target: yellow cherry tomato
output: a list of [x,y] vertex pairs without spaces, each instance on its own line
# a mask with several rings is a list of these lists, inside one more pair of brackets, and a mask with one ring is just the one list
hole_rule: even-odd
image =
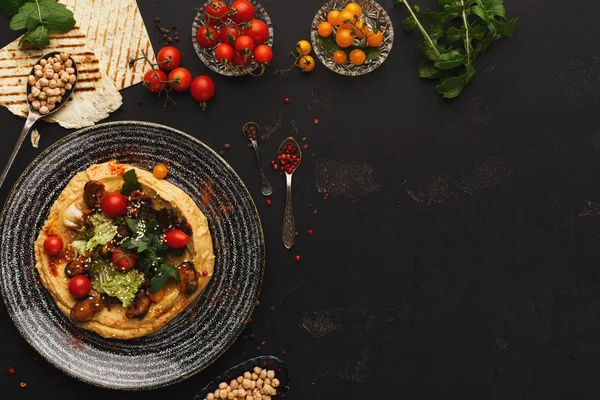
[[333,10],[329,12],[327,16],[327,22],[328,22],[333,26],[338,26],[339,24],[339,20],[338,20],[340,12],[337,10]]
[[158,164],[154,166],[153,171],[153,175],[158,179],[163,179],[167,176],[168,172],[168,171],[167,167],[163,164]]
[[346,48],[352,45],[354,38],[351,33],[350,29],[339,29],[337,30],[336,39],[336,43],[342,48]]
[[356,20],[353,13],[351,11],[347,10],[343,10],[339,15],[338,19],[339,25],[340,28],[345,29],[349,29],[353,24]]
[[321,22],[318,26],[318,32],[321,37],[328,37],[332,34],[333,30],[333,29],[332,25],[328,22]]
[[334,52],[332,56],[333,60],[336,64],[342,64],[346,62],[347,58],[346,52],[342,50],[338,50]]
[[362,16],[363,12],[361,8],[357,3],[353,2],[350,2],[345,8],[345,10],[351,11],[355,16],[360,17]]
[[311,51],[311,45],[308,41],[304,40],[300,40],[296,45],[296,50],[299,55],[308,55]]
[[378,32],[372,33],[367,37],[367,45],[373,47],[375,47],[380,46],[383,40],[383,35],[381,31],[376,31]]
[[313,70],[315,66],[315,61],[312,56],[306,55],[301,57],[300,58],[297,63],[297,65],[301,68],[302,72],[309,72]]
[[369,29],[370,31],[368,24],[363,20],[359,20],[354,24],[356,25],[351,27],[351,31],[354,35],[356,38],[360,39],[364,37],[366,35],[368,35]]
[[359,49],[355,49],[350,52],[349,58],[352,64],[357,65],[357,66],[361,65],[365,62],[366,58],[365,52]]

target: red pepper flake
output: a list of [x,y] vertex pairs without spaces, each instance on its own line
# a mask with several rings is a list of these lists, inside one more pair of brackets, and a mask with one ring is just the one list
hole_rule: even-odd
[[22,388],[24,388],[28,385],[24,382],[20,382],[20,387]]
[[305,149],[307,149],[309,147],[308,144],[304,144],[303,147]]
[[252,319],[251,317],[248,319],[248,323],[252,323]]
[[263,340],[261,343],[263,345],[265,345],[267,342]]
[[254,339],[255,338],[255,334],[253,333],[251,333],[250,336],[251,339]]
[[295,236],[299,236],[299,234],[296,230],[295,235]]
[[306,139],[308,138],[304,137],[303,136],[302,141],[306,141]]
[[286,355],[287,354],[285,350],[283,350],[282,353],[284,355]]
[[313,212],[313,214],[317,214],[318,212],[318,211],[316,208]]
[[267,199],[266,202],[266,203],[269,207],[272,203],[272,200],[271,199]]
[[307,232],[308,235],[311,236],[313,235],[313,230],[309,229]]
[[327,168],[323,168],[323,172],[328,172],[328,169]]
[[290,102],[290,99],[287,97],[284,98],[284,103],[287,104]]
[[205,270],[203,271],[202,272],[202,276],[208,276],[208,272]]
[[10,374],[14,374],[15,373],[15,369],[11,367],[11,368],[8,369],[8,373]]
[[33,360],[36,361],[38,360],[38,356],[37,355],[33,355]]
[[298,262],[300,262],[301,259],[299,255],[296,255],[295,257],[295,261]]
[[343,187],[347,187],[346,186],[345,182],[344,184],[342,184]]
[[235,288],[231,288],[231,292],[234,293],[238,292],[237,291],[237,289]]
[[319,119],[317,118],[315,118],[314,121],[315,124],[318,124],[319,123]]

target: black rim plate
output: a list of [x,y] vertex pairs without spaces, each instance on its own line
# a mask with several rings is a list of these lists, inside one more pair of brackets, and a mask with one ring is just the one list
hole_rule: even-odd
[[[226,162],[207,146],[189,135],[165,126],[142,122],[125,121],[102,124],[75,132],[54,144],[34,160],[17,181],[6,202],[0,218],[0,286],[9,314],[23,337],[48,361],[67,374],[90,384],[116,389],[137,390],[157,388],[183,380],[210,365],[229,347],[241,332],[251,314],[261,289],[265,258],[264,238],[258,213],[251,197],[241,180]],[[104,162],[112,159],[149,169],[157,163],[169,163],[169,175],[167,179],[184,190],[199,206],[209,221],[215,256],[215,271],[210,284],[198,299],[162,329],[146,337],[126,341],[106,339],[77,327],[63,315],[39,280],[36,272],[33,245],[52,205],[72,176],[92,164]]]

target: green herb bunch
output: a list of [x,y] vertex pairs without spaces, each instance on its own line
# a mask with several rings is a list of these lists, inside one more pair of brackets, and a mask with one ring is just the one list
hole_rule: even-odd
[[516,26],[517,19],[508,20],[503,0],[437,0],[441,11],[435,12],[423,12],[423,19],[432,24],[426,28],[417,17],[421,10],[418,5],[412,6],[405,0],[398,0],[398,4],[404,4],[411,15],[402,21],[406,31],[420,30],[424,38],[424,42],[421,47],[424,57],[419,64],[419,74],[421,78],[432,79],[439,79],[440,83],[436,87],[437,91],[446,98],[455,98],[461,93],[466,84],[474,78],[476,73],[473,63],[492,43],[506,36],[512,36]]
[[26,41],[31,43],[34,47],[41,48],[48,45],[50,42],[48,36],[49,31],[54,31],[64,33],[72,29],[76,22],[72,12],[67,9],[65,5],[57,3],[57,0],[0,0],[0,9],[7,17],[12,17],[9,25],[12,30],[28,29],[19,42],[20,46]]

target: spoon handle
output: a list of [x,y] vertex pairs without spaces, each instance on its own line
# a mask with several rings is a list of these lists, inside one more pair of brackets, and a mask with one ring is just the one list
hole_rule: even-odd
[[39,118],[39,116],[34,114],[35,113],[30,112],[19,137],[17,141],[5,167],[0,176],[0,188],[1,188],[16,156],[21,146],[31,129],[33,125]]
[[282,237],[284,245],[286,249],[290,249],[294,244],[295,232],[295,224],[292,205],[292,174],[286,173],[286,199],[284,215],[282,231]]
[[253,147],[256,157],[258,167],[261,180],[261,193],[265,196],[269,196],[273,193],[273,188],[266,176],[263,170],[261,158],[259,150],[257,140],[252,140]]

